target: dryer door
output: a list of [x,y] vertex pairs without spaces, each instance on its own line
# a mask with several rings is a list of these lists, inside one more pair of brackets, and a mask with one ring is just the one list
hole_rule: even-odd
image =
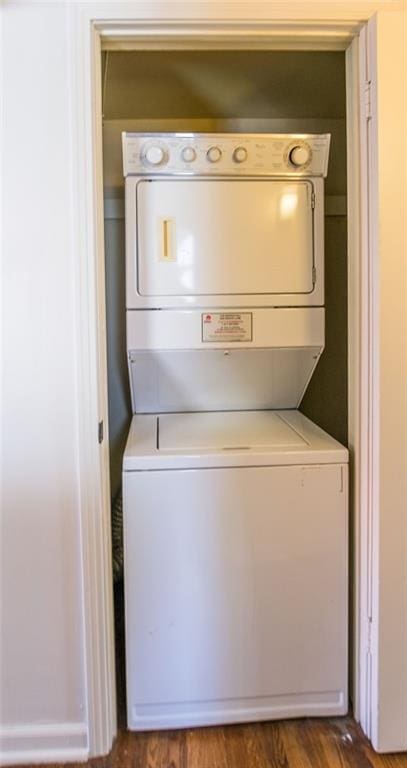
[[308,180],[201,179],[161,179],[139,180],[136,187],[137,233],[137,293],[143,297],[192,297],[206,305],[212,297],[232,296],[238,305],[244,297],[260,296],[260,301],[270,304],[268,297],[288,296],[300,298],[312,293],[314,286],[314,246],[313,183]]

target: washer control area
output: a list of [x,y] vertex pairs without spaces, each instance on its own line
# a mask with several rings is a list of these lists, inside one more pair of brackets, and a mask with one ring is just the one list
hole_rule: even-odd
[[244,134],[240,136],[225,134],[185,134],[181,133],[148,135],[127,133],[124,145],[124,175],[138,175],[155,173],[204,174],[278,175],[282,174],[307,175],[326,177],[330,139],[330,135]]

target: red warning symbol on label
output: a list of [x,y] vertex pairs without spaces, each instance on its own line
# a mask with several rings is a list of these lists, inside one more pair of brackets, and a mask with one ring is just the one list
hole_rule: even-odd
[[204,321],[205,323],[209,323],[212,322],[212,316],[211,314],[207,314],[205,317]]

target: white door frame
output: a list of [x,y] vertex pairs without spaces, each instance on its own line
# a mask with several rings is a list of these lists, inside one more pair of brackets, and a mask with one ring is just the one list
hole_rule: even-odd
[[[377,197],[378,177],[373,159],[376,148],[373,141],[367,148],[363,62],[367,56],[367,42],[374,54],[376,28],[371,25],[369,34],[359,32],[383,3],[350,3],[345,14],[343,6],[315,3],[265,3],[153,2],[143,4],[128,2],[97,2],[72,4],[68,10],[72,76],[71,101],[73,156],[77,158],[73,193],[75,217],[73,235],[77,246],[76,283],[78,302],[78,393],[81,416],[80,457],[82,562],[89,751],[91,756],[109,752],[116,729],[114,671],[113,610],[111,579],[109,467],[107,428],[107,374],[105,340],[103,197],[101,119],[101,52],[102,40],[121,47],[212,47],[346,49],[348,122],[349,310],[349,439],[353,459],[354,567],[354,610],[353,691],[355,715],[370,738],[375,738],[373,703],[377,697],[372,629],[375,617],[371,609],[377,576],[379,495],[378,486],[378,401],[379,373],[377,353],[378,306],[374,299],[377,276],[377,240],[372,234],[371,207]],[[103,420],[105,427],[105,442],[98,444],[97,426]],[[374,137],[376,117],[373,104],[369,129]]]

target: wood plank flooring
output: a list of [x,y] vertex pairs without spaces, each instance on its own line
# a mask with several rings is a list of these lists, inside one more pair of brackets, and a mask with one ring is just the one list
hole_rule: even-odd
[[[86,763],[66,764],[70,768],[83,768],[84,764],[90,768],[407,768],[407,754],[379,755],[375,753],[352,717],[290,720],[184,730],[136,733],[127,731],[125,723],[125,695],[123,621],[123,596],[120,584],[115,591],[117,668],[119,711],[119,733],[111,752],[107,757],[90,760]],[[35,768],[61,768],[61,765],[49,765]],[[32,765],[19,768],[34,768]]]
[[[110,755],[80,764],[69,764],[71,768],[81,768],[85,765],[89,768],[407,768],[407,755],[379,755],[374,753],[369,744],[351,717],[331,719],[309,719],[174,731],[141,733],[132,733],[121,730]],[[58,764],[43,768],[62,768]]]

